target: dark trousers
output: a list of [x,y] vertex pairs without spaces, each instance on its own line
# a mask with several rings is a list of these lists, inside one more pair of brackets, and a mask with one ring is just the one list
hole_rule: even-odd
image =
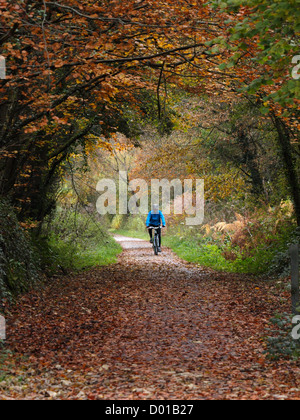
[[[161,228],[160,228],[156,231],[158,231],[159,239],[159,247],[161,247],[162,238],[161,237]],[[153,237],[153,229],[148,229],[150,238],[151,240]]]

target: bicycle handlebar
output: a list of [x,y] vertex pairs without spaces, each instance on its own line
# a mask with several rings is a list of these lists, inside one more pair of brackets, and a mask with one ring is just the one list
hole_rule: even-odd
[[165,228],[165,226],[159,226],[153,227],[155,226],[150,226],[146,228],[149,229],[154,229]]

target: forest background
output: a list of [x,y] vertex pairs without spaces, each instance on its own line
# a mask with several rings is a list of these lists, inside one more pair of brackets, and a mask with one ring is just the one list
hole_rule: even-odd
[[184,216],[168,216],[165,243],[184,259],[222,271],[281,277],[289,276],[289,244],[298,242],[300,233],[299,60],[299,32],[300,12],[298,0],[159,1],[143,0],[93,2],[70,0],[60,1],[0,0],[0,51],[6,62],[6,78],[0,81],[0,311],[15,296],[41,284],[56,273],[80,270],[115,261],[120,249],[110,234],[116,232],[146,239],[145,216],[98,215],[95,206],[99,194],[95,187],[101,178],[118,179],[119,170],[128,171],[128,183],[132,179],[205,179],[205,220],[202,226],[190,227],[184,225]]

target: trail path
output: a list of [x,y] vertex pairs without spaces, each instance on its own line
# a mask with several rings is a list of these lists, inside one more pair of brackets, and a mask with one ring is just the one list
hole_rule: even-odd
[[[73,276],[57,278],[42,292],[33,292],[25,296],[9,319],[8,332],[8,345],[17,353],[5,363],[4,370],[14,372],[8,384],[0,383],[0,398],[51,399],[231,399],[300,399],[300,365],[289,361],[268,361],[264,355],[265,346],[263,340],[270,317],[277,311],[285,311],[288,297],[276,287],[276,283],[264,282],[235,275],[221,274],[182,261],[169,250],[164,249],[162,254],[155,258],[149,242],[117,236],[116,240],[121,244],[124,250],[117,263],[108,267],[101,267]],[[17,380],[22,374],[22,382]]]

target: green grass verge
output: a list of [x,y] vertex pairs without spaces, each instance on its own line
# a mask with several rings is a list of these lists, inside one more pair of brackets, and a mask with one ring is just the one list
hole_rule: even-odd
[[113,238],[109,236],[98,243],[94,241],[87,245],[78,242],[62,240],[57,236],[52,234],[47,240],[42,243],[39,240],[39,256],[42,262],[43,268],[50,276],[55,273],[61,268],[64,270],[79,271],[86,270],[98,266],[110,265],[117,262],[117,257],[122,251],[121,247]]
[[121,246],[114,241],[110,240],[103,244],[99,245],[94,248],[89,249],[82,251],[78,250],[74,257],[73,264],[73,268],[76,270],[82,270],[91,268],[96,266],[100,266],[109,265],[117,262],[117,257],[122,251]]
[[172,249],[179,257],[189,262],[196,263],[205,267],[209,267],[216,270],[231,273],[237,273],[257,275],[269,273],[270,266],[276,255],[275,250],[263,244],[252,250],[251,255],[245,256],[239,249],[235,249],[236,260],[227,260],[224,255],[225,246],[223,247],[219,244],[193,238],[184,238],[176,236],[167,236],[164,240],[165,245]]
[[217,270],[225,271],[229,271],[229,266],[226,261],[217,245],[200,245],[195,242],[191,240],[184,239],[174,236],[166,236],[164,239],[164,244],[175,252],[179,257],[188,262],[196,263],[204,266],[213,268]]

